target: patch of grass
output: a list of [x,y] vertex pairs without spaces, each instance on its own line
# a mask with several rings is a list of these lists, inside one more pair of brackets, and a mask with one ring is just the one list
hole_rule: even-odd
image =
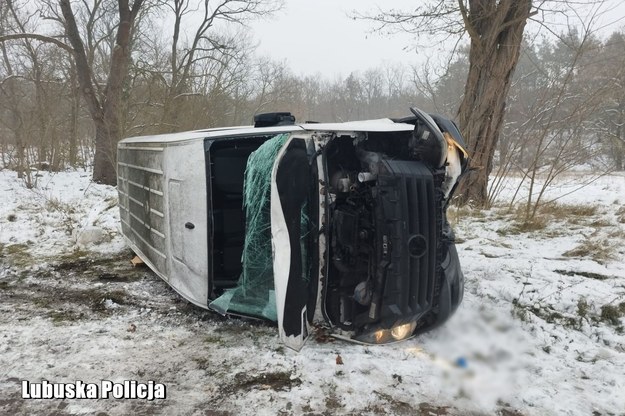
[[545,229],[550,222],[547,216],[535,216],[533,218],[519,222],[517,222],[512,226],[520,233],[529,232],[533,232]]
[[211,368],[211,363],[209,359],[205,357],[196,357],[192,358],[192,361],[196,362],[197,366],[198,369],[203,370],[207,370]]
[[222,338],[216,335],[208,335],[204,337],[204,342],[210,344],[217,344],[222,345],[224,341],[223,340]]
[[[618,304],[607,304],[602,306],[599,312],[595,312],[593,307],[583,295],[578,300],[576,306],[576,317],[556,311],[551,305],[541,306],[535,304],[527,305],[523,305],[513,299],[513,316],[524,322],[529,322],[529,313],[549,323],[556,324],[569,328],[577,330],[582,330],[582,324],[585,321],[592,325],[596,325],[603,322],[614,327],[617,332],[625,330],[621,322],[621,318],[625,316],[625,301]],[[550,349],[544,352],[550,353]]]
[[20,255],[24,253],[28,248],[28,246],[27,245],[22,243],[23,244],[14,244],[5,246],[3,252],[6,252],[7,255]]
[[616,326],[620,324],[620,319],[623,315],[623,311],[621,309],[621,305],[615,306],[617,305],[608,304],[602,306],[600,316],[601,320],[612,325]]
[[122,305],[126,303],[127,295],[124,291],[120,290],[115,290],[102,293],[101,292],[95,293],[86,293],[85,299],[89,301],[91,309],[95,311],[106,311],[105,300],[109,299],[116,304]]
[[511,235],[517,235],[521,233],[514,227],[504,227],[496,230],[496,232],[498,235],[503,237]]
[[608,238],[613,239],[618,239],[625,240],[625,231],[621,229],[614,229],[616,230],[612,231],[608,234]]
[[622,206],[616,211],[617,221],[622,224],[625,223],[625,206]]
[[31,300],[33,304],[41,308],[51,308],[54,301],[54,297],[33,297]]
[[471,218],[475,220],[482,220],[486,218],[486,215],[484,211],[479,209],[475,209],[471,207],[466,205],[462,206],[457,206],[453,205],[448,208],[447,214],[449,221],[454,225],[458,224],[461,219],[466,218]]
[[338,413],[337,410],[342,408],[345,406],[341,402],[341,398],[337,396],[336,391],[336,386],[333,386],[329,391],[325,398],[325,402],[326,410],[328,410],[330,414],[334,414]]
[[597,214],[599,207],[595,205],[571,204],[547,203],[548,204],[543,204],[538,208],[537,212],[542,215],[547,215],[557,219],[566,220],[572,217],[583,217],[585,218],[593,216]]
[[589,310],[589,305],[585,297],[581,296],[578,300],[577,305],[577,312],[578,316],[583,319],[587,317]]
[[527,310],[525,307],[521,306],[519,302],[515,299],[512,303],[512,315],[513,317],[518,319],[522,322],[528,322],[529,318]]
[[57,310],[48,312],[47,316],[52,319],[52,322],[56,324],[66,322],[72,322],[80,320],[84,318],[85,314],[82,312],[78,313],[73,311],[65,310]]
[[0,257],[6,257],[9,263],[13,265],[22,267],[32,264],[32,258],[29,252],[29,248],[28,244],[21,243],[17,244],[13,244],[7,245],[0,244]]
[[491,207],[490,213],[492,217],[490,218],[503,220],[508,219],[515,216],[515,210],[507,204],[498,205],[496,204]]
[[525,205],[520,204],[511,209],[510,207],[505,211],[507,214],[507,218],[511,224],[511,225],[503,229],[497,231],[501,236],[512,235],[517,235],[522,233],[539,231],[546,228],[549,220],[548,216],[538,215],[538,214],[532,218],[526,218]]
[[82,250],[74,250],[73,252],[66,254],[62,255],[59,259],[59,263],[53,266],[55,270],[62,271],[69,271],[79,269],[83,269],[92,264],[92,260],[89,259],[90,253],[86,251]]
[[[576,225],[585,224],[587,219],[597,215],[599,207],[594,205],[546,203],[539,206],[534,215],[528,218],[525,205],[521,204],[516,205],[514,209],[508,211],[513,222],[512,226],[505,228],[497,232],[501,235],[515,235],[523,233],[532,233],[544,230],[551,224],[555,222],[565,222]],[[594,219],[595,227],[612,225],[605,220],[599,219]]]
[[579,271],[572,271],[555,269],[554,272],[562,275],[569,276],[580,276],[592,279],[601,281],[606,280],[611,278],[613,276],[603,275],[598,273]]
[[45,208],[52,211],[57,211],[70,214],[75,213],[74,207],[70,204],[64,202],[57,198],[52,197],[46,199]]
[[437,416],[442,416],[449,415],[450,406],[440,406],[434,405],[427,403],[423,402],[419,404],[419,409],[420,415]]
[[597,228],[613,226],[613,224],[609,221],[605,219],[597,219],[588,224],[592,227]]
[[523,416],[523,413],[515,409],[502,408],[497,411],[497,416]]
[[102,291],[96,288],[90,289],[67,290],[57,294],[32,298],[32,302],[39,307],[51,309],[63,304],[68,303],[75,304],[74,308],[80,306],[86,307],[95,312],[103,312],[108,311],[104,302],[108,299],[116,304],[121,305],[127,303],[127,294],[122,290]]
[[97,288],[87,289],[68,290],[52,295],[44,295],[40,297],[33,298],[32,302],[39,307],[53,309],[65,304],[72,304],[72,308],[85,307],[94,312],[106,312],[107,310],[105,303],[107,299],[119,305],[127,304],[127,294],[122,290],[103,291]]
[[72,214],[75,214],[75,210],[73,206],[60,200],[56,198],[46,198],[45,208],[50,211],[55,211],[60,213],[63,219],[63,223],[65,230],[68,235],[71,235],[74,229],[76,224],[72,217]]
[[512,312],[513,316],[524,322],[528,322],[530,313],[543,320],[549,323],[571,328],[575,329],[579,329],[580,324],[579,320],[574,317],[565,315],[556,310],[550,305],[543,306],[534,304],[530,305],[524,305],[515,300],[513,302],[513,308]]
[[302,382],[299,377],[292,377],[292,373],[288,371],[278,371],[276,372],[269,372],[252,375],[248,373],[237,373],[234,377],[234,388],[240,390],[248,390],[255,389],[262,390],[289,391],[293,387],[299,386]]
[[539,308],[533,307],[531,309],[534,314],[545,319],[546,322],[551,323],[557,323],[564,318],[561,313],[550,308],[544,309],[546,308]]
[[563,253],[563,256],[568,257],[587,257],[601,264],[616,259],[616,247],[613,241],[606,239],[600,239],[588,238],[576,247]]
[[52,259],[53,263],[52,266],[53,270],[66,274],[75,274],[85,278],[96,277],[96,278],[114,283],[119,282],[128,282],[138,280],[142,278],[142,273],[140,269],[132,267],[130,261],[131,253],[112,256],[96,256],[92,253],[80,250],[75,250],[74,252]]
[[[386,405],[382,406],[388,413],[384,411],[384,414],[399,415],[446,415],[449,413],[435,413],[433,409],[443,409],[425,403],[421,403],[418,410],[414,408],[408,403],[399,400],[388,394],[377,391],[373,392],[378,396],[380,400],[387,403]],[[427,407],[427,412],[425,408],[425,407]]]

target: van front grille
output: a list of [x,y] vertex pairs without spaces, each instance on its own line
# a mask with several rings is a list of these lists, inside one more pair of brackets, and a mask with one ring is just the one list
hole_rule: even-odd
[[390,261],[386,269],[385,288],[382,300],[380,319],[391,324],[399,318],[419,317],[432,308],[439,277],[439,238],[441,231],[440,209],[432,171],[423,162],[395,160],[384,160],[378,179],[378,221],[384,221],[378,224],[378,239],[386,239],[390,252]]

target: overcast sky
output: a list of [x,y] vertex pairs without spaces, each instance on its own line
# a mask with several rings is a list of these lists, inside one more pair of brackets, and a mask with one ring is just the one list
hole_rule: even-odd
[[[362,13],[375,10],[379,7],[409,10],[422,2],[417,0],[284,0],[285,7],[271,19],[254,22],[250,25],[259,44],[257,52],[260,56],[269,56],[278,61],[286,61],[289,67],[298,75],[320,73],[326,77],[345,76],[354,71],[376,67],[385,62],[396,63],[417,64],[425,61],[425,55],[436,57],[442,55],[441,44],[415,52],[415,41],[408,35],[383,36],[370,32],[373,26],[370,22],[354,20],[348,16],[356,9]],[[611,22],[625,16],[625,4],[618,0],[609,0],[615,7],[602,21]],[[612,25],[609,29],[615,29],[623,25],[622,19],[618,24]]]
[[[387,37],[369,33],[372,27],[368,22],[350,19],[349,15],[354,10],[362,11],[375,10],[379,1],[372,0],[285,0],[285,7],[272,19],[253,23],[254,36],[260,43],[257,54],[270,56],[277,60],[286,60],[292,70],[297,74],[312,74],[319,72],[330,77],[336,74],[346,75],[351,71],[375,67],[385,61],[394,62],[413,61],[417,58],[414,50],[403,50],[411,45],[411,40],[408,36],[402,35]],[[394,0],[392,4],[408,8],[414,0]]]

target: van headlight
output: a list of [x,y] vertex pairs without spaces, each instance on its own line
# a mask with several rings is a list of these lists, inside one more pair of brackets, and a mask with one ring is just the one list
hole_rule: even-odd
[[375,331],[362,334],[353,338],[358,341],[369,344],[382,344],[400,341],[409,338],[413,334],[416,327],[416,321],[396,325],[389,329],[379,329]]
[[396,340],[401,340],[406,338],[412,334],[416,326],[416,322],[407,323],[395,326],[390,330],[391,336]]

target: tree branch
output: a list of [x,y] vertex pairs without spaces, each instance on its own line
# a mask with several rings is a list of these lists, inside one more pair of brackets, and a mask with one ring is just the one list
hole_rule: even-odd
[[102,108],[94,89],[92,81],[92,70],[88,62],[86,53],[83,42],[80,35],[72,8],[69,0],[60,0],[60,5],[65,22],[65,28],[66,34],[73,48],[73,52],[76,62],[76,66],[79,83],[90,113],[94,120],[101,119],[102,115]]
[[15,34],[4,35],[0,36],[0,42],[4,42],[9,40],[20,39],[31,39],[38,40],[42,42],[54,44],[55,45],[70,53],[74,53],[75,51],[72,47],[59,40],[55,38],[43,35],[31,33],[19,33]]
[[481,45],[480,37],[475,28],[470,21],[467,9],[462,0],[458,0],[459,9],[461,13],[465,28],[471,38],[478,46]]

